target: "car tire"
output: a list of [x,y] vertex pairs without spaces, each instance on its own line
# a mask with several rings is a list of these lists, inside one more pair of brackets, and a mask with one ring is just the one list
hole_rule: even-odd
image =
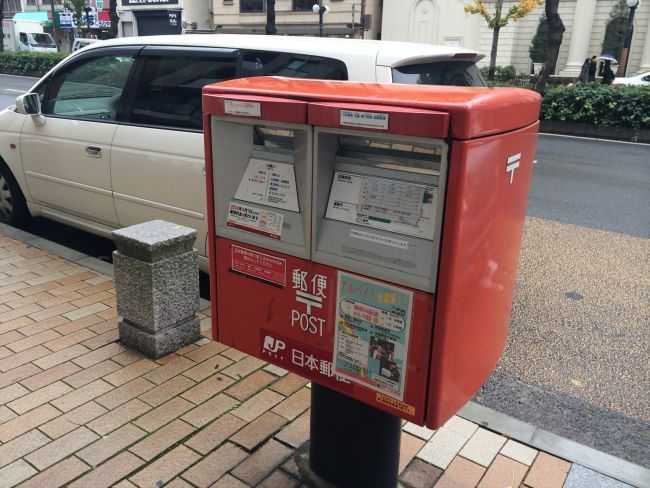
[[31,216],[27,207],[24,196],[18,184],[10,170],[2,160],[0,160],[0,222],[14,226],[19,226],[27,224],[31,220]]

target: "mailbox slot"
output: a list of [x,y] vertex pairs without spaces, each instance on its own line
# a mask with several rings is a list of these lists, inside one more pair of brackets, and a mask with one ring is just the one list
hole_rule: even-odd
[[447,145],[445,141],[387,134],[372,134],[342,129],[316,128],[315,136],[314,206],[312,240],[312,260],[318,262],[429,292],[435,291],[447,166]]
[[309,126],[283,123],[273,123],[240,119],[212,117],[211,128],[217,150],[213,155],[215,199],[215,229],[218,236],[264,247],[299,257],[309,258],[310,253],[312,154],[312,130]]

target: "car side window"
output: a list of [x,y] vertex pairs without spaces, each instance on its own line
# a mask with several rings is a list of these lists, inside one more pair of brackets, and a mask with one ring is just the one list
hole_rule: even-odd
[[342,80],[348,80],[347,68],[344,62],[334,59],[317,56],[267,51],[248,51],[243,54],[242,77],[257,76],[283,76],[296,78]]
[[145,57],[133,104],[133,108],[128,121],[135,124],[202,130],[202,109],[201,90],[205,85],[234,78],[236,77],[237,62],[235,58],[219,58],[212,56],[157,56]]
[[114,121],[117,113],[117,108],[134,60],[134,56],[124,55],[111,55],[91,58],[76,64],[69,68],[55,74],[49,82],[49,92],[45,98],[43,106],[43,113],[49,115],[99,121]]

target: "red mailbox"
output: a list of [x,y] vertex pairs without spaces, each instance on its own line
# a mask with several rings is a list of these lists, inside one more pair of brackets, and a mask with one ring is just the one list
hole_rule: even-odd
[[396,416],[434,428],[443,424],[475,394],[497,363],[506,339],[537,137],[540,97],[530,90],[373,84],[269,78],[251,78],[210,85],[203,92],[211,275],[213,338]]

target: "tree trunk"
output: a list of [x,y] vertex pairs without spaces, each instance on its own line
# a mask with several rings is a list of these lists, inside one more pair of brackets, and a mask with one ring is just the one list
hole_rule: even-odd
[[563,23],[558,13],[558,8],[559,0],[546,0],[545,10],[548,26],[548,42],[547,59],[535,83],[534,90],[541,94],[543,93],[549,78],[555,71],[560,48],[562,41],[565,28]]
[[108,33],[108,38],[116,38],[118,35],[118,31],[119,17],[117,13],[117,0],[110,0],[109,5],[109,16],[111,24]]
[[267,0],[267,21],[266,25],[265,30],[266,35],[276,35],[277,31],[275,23],[276,18],[275,11],[275,0]]
[[501,16],[502,12],[503,0],[496,0],[494,22],[492,44],[490,56],[490,63],[488,73],[488,80],[494,80],[498,42],[501,25]]
[[493,35],[491,51],[490,56],[490,62],[488,74],[488,80],[493,81],[495,76],[496,59],[497,55],[498,41],[500,28],[498,26],[493,29]]

